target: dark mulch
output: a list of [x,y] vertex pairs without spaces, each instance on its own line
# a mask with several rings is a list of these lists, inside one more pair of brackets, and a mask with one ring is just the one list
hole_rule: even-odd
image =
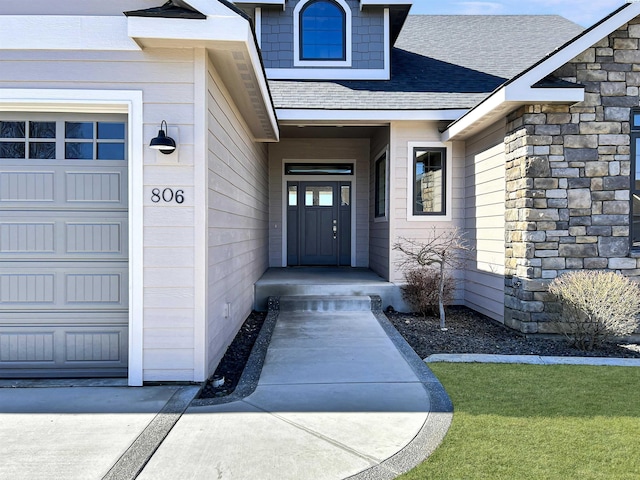
[[[266,317],[266,313],[252,312],[241,327],[233,341],[225,353],[213,376],[207,382],[200,394],[199,398],[212,398],[224,396],[231,394],[235,389],[250,355],[252,349],[263,325]],[[224,384],[218,387],[214,387],[211,379],[224,377]]]
[[553,339],[522,335],[476,312],[464,307],[450,307],[447,309],[446,324],[448,330],[444,332],[440,330],[439,319],[435,316],[424,318],[420,315],[394,312],[384,312],[390,321],[421,358],[425,358],[431,354],[464,353],[522,355],[576,356],[607,357],[640,358],[640,349],[637,345],[623,346],[615,344],[608,344],[589,352],[585,352],[572,347],[561,335]]
[[[574,348],[561,336],[554,339],[522,335],[480,314],[465,307],[448,307],[447,312],[446,333],[440,330],[439,319],[433,315],[424,319],[422,315],[390,311],[384,312],[390,321],[421,358],[425,358],[432,354],[455,353],[502,354],[513,355],[585,356],[603,357],[640,358],[640,345],[630,345],[608,344],[589,352],[585,352]],[[226,352],[212,378],[225,377],[224,385],[215,388],[210,379],[201,392],[200,398],[212,398],[226,396],[233,392],[241,376],[254,344],[266,317],[265,313],[253,312],[247,319]]]

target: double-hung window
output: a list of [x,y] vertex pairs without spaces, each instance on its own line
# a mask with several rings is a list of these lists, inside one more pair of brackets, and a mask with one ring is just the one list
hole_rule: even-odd
[[631,213],[631,247],[636,250],[640,250],[640,109],[632,110],[631,121],[632,156],[631,159],[631,187],[630,191]]

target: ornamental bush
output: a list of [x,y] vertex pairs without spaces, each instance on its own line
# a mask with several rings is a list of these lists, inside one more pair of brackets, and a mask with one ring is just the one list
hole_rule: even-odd
[[563,318],[559,328],[576,347],[586,352],[615,336],[624,336],[633,333],[638,326],[638,315],[640,311],[640,286],[622,275],[614,272],[606,271],[583,270],[564,274],[552,281],[548,290],[557,297],[563,308]]
[[[415,312],[418,312],[425,316],[429,314],[437,314],[439,306],[440,272],[433,268],[418,268],[403,272],[406,283],[401,288],[403,298]],[[455,287],[455,282],[449,275],[445,274],[443,304],[448,305],[452,300]]]

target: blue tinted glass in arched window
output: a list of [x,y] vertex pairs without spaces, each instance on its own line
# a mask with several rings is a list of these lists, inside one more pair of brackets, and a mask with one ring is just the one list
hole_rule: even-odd
[[320,0],[309,3],[300,13],[301,59],[306,60],[345,60],[345,13],[341,7],[332,1]]

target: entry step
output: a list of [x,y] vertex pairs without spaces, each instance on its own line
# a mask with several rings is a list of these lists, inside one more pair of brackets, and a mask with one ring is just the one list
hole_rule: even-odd
[[280,312],[286,312],[300,311],[321,312],[372,311],[372,299],[368,296],[357,296],[335,295],[328,296],[306,295],[281,296],[279,302]]

